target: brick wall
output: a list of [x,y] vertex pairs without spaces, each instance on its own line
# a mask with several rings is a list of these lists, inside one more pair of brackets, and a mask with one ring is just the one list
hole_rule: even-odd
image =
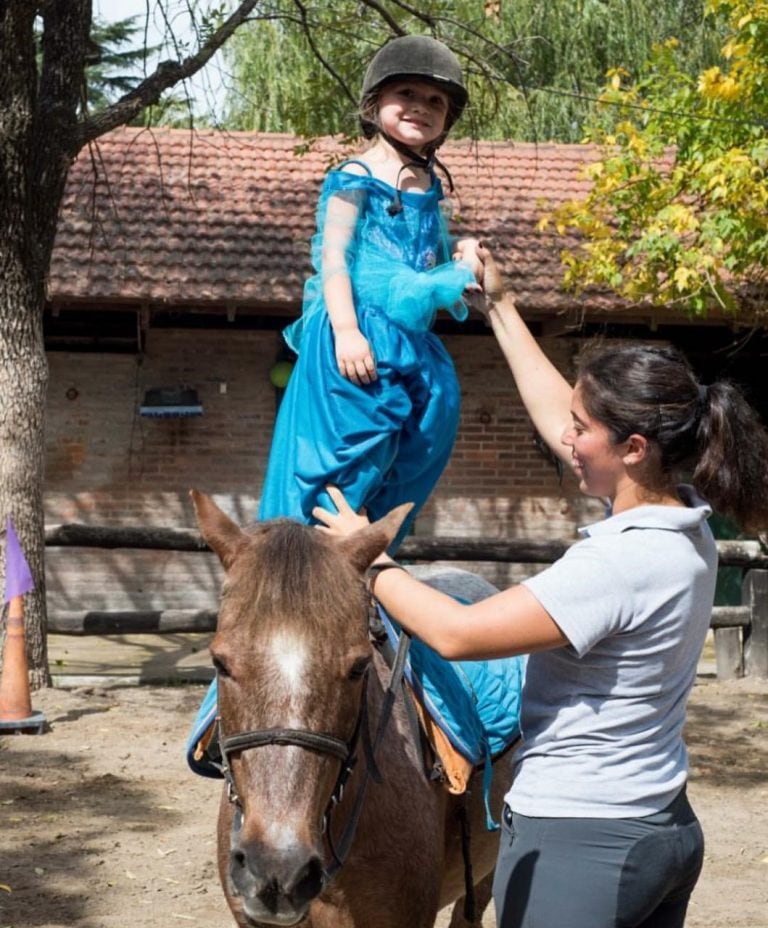
[[[195,522],[187,491],[194,486],[210,493],[224,510],[241,523],[254,518],[271,436],[277,397],[267,375],[277,353],[277,335],[270,331],[150,329],[143,355],[51,352],[45,505],[47,523],[78,522],[102,525],[192,526]],[[463,396],[462,423],[455,453],[434,494],[417,521],[417,533],[474,536],[572,537],[577,523],[599,516],[599,507],[578,496],[571,480],[561,489],[553,468],[533,446],[531,427],[493,337],[461,335],[444,339],[457,365]],[[184,608],[214,605],[220,578],[218,566],[209,555],[149,552],[50,550],[46,559],[50,609]],[[137,413],[146,388],[181,384],[196,388],[204,408],[203,417],[189,419],[146,419]],[[572,345],[566,338],[545,340],[545,348],[560,369],[570,376]],[[496,583],[506,583],[520,572],[487,566],[482,571]]]
[[[579,495],[573,479],[568,479],[560,486],[554,465],[539,451],[534,442],[534,431],[500,350],[492,335],[470,337],[454,336],[444,340],[455,361],[462,390],[462,415],[460,431],[454,452],[433,499],[427,506],[417,528],[418,532],[471,536],[522,537],[535,538],[572,537],[576,526],[597,508]],[[572,381],[576,343],[565,339],[543,339],[542,347],[559,370]]]

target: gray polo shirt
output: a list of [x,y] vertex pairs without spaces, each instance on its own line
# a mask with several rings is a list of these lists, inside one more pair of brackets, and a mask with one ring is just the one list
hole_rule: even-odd
[[684,784],[687,776],[687,753],[682,737],[686,703],[711,617],[716,578],[717,549],[706,521],[712,510],[688,487],[678,488],[687,507],[642,505],[580,530],[584,537],[550,568],[523,582],[567,636],[570,645],[529,656],[522,696],[521,728],[524,742],[517,756],[516,777],[506,799],[514,810],[526,815],[548,817],[637,817],[663,810]]

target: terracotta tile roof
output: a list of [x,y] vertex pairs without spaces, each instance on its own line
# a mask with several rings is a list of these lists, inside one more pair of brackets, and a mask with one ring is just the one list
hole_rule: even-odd
[[[128,302],[240,307],[263,311],[296,311],[308,269],[309,241],[313,231],[316,196],[325,170],[342,149],[331,139],[318,140],[305,155],[295,153],[300,141],[291,135],[205,131],[121,129],[102,138],[92,152],[85,149],[71,168],[61,212],[48,289],[51,301],[62,303],[87,301],[105,304]],[[456,231],[480,235],[491,243],[513,285],[521,309],[547,314],[575,308],[576,300],[560,290],[559,248],[535,230],[545,204],[574,196],[586,190],[580,168],[593,151],[582,146],[458,142],[444,146],[440,154],[455,179],[454,209],[462,217]],[[589,301],[594,308],[618,307],[614,299],[602,296]]]

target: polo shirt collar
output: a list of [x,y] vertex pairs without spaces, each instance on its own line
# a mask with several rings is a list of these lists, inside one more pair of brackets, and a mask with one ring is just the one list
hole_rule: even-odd
[[697,495],[693,487],[686,485],[678,485],[678,492],[686,507],[655,505],[643,505],[637,506],[616,515],[610,515],[604,520],[579,528],[579,533],[583,536],[589,536],[617,534],[632,529],[657,529],[677,531],[687,531],[699,529],[712,513],[712,507]]

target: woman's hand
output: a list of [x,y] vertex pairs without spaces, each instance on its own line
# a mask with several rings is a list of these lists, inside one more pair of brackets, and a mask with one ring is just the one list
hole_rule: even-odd
[[473,287],[467,288],[472,290],[481,288],[483,283],[483,275],[484,269],[483,262],[479,256],[478,251],[481,247],[479,240],[472,238],[467,238],[456,241],[453,257],[454,261],[460,261],[468,266],[475,276],[477,284],[477,288]]
[[483,281],[483,288],[481,292],[466,294],[464,299],[472,308],[476,310],[484,317],[486,324],[490,325],[490,312],[494,305],[504,299],[505,293],[500,272],[490,252],[482,244],[478,243],[475,254],[483,269],[478,278]]
[[478,283],[478,291],[465,293],[465,301],[473,308],[477,310],[488,319],[488,315],[491,305],[503,299],[505,294],[502,278],[495,261],[489,250],[478,239],[464,239],[457,242],[453,260],[462,261],[469,264],[472,268]]
[[483,266],[482,278],[484,294],[489,302],[496,302],[502,299],[504,295],[504,288],[502,278],[495,261],[489,250],[479,243],[476,252],[477,257]]
[[312,516],[321,524],[319,529],[337,537],[346,537],[370,524],[364,509],[358,514],[352,509],[341,491],[336,486],[327,486],[326,489],[337,511],[333,513],[319,506],[315,507],[312,512]]
[[335,351],[338,368],[341,375],[358,385],[369,384],[377,379],[374,357],[368,342],[357,326],[334,330],[335,342]]

